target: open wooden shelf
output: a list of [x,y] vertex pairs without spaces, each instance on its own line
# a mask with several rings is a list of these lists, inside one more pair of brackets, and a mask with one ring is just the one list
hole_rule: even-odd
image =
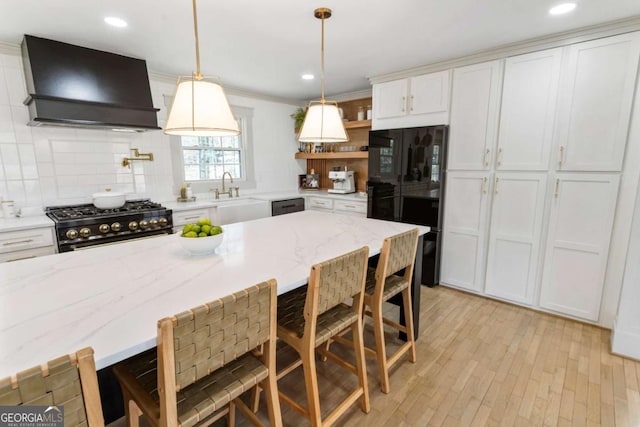
[[369,120],[363,120],[361,121],[350,121],[344,122],[344,125],[345,129],[351,129],[362,128],[371,127],[373,121]]
[[299,152],[294,155],[296,159],[368,159],[368,151],[354,151],[352,152],[342,152],[320,153],[307,153]]

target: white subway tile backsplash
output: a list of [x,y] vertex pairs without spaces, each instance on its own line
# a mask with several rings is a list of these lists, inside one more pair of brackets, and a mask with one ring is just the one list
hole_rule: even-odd
[[16,142],[12,116],[11,111],[11,107],[7,105],[0,105],[0,143],[14,143]]
[[11,68],[18,69],[22,70],[23,66],[22,63],[21,56],[16,54],[15,55],[9,54],[0,54],[0,64],[4,68]]
[[16,106],[23,106],[23,103],[27,96],[26,88],[23,76],[23,72],[21,68],[10,68],[4,68],[5,74],[5,79],[9,96],[10,104]]
[[55,170],[52,162],[40,162],[39,160],[38,165],[38,172],[40,177],[51,177],[55,176]]
[[7,195],[4,197],[8,197],[10,200],[14,200],[15,204],[19,207],[24,206],[26,199],[25,191],[24,186],[24,182],[21,180],[7,180]]
[[36,156],[38,162],[52,162],[52,157],[51,153],[50,144],[48,140],[44,139],[34,139],[34,145]]
[[10,105],[9,95],[7,89],[5,81],[5,75],[4,70],[1,66],[0,69],[0,105]]
[[40,184],[39,180],[35,179],[31,180],[24,180],[25,196],[25,206],[42,206],[42,196]]

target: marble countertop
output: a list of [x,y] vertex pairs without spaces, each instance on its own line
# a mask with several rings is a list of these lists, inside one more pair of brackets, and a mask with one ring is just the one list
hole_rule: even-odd
[[283,200],[302,197],[321,197],[351,201],[359,201],[366,202],[367,198],[365,193],[336,194],[323,190],[294,190],[290,191],[267,193],[249,194],[236,198],[230,198],[223,196],[219,199],[206,198],[196,199],[196,201],[190,202],[164,201],[162,205],[176,212],[201,208],[207,208],[214,207],[229,201],[246,200],[261,200],[270,202],[279,200]]
[[[0,264],[0,378],[86,346],[94,347],[97,369],[103,368],[154,346],[156,342],[156,324],[159,319],[274,277],[278,280],[278,293],[283,293],[306,283],[311,265],[365,245],[369,246],[371,255],[379,253],[383,238],[416,227],[407,224],[315,211],[305,211],[224,226],[224,241],[214,254],[190,257],[181,246],[178,235],[168,235],[14,262]],[[419,227],[421,234],[429,231],[428,227]]]
[[15,231],[38,228],[54,227],[54,222],[44,214],[42,215],[13,218],[0,218],[0,232]]

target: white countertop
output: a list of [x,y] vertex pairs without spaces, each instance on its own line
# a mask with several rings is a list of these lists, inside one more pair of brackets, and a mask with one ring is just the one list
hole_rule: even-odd
[[[181,247],[178,235],[169,235],[8,263],[0,264],[0,378],[86,346],[94,347],[98,370],[156,345],[156,320],[274,277],[278,280],[278,293],[282,293],[306,283],[311,265],[365,245],[369,246],[371,255],[379,253],[383,238],[416,227],[412,225],[315,211],[306,211],[224,226],[224,241],[214,254],[192,258]],[[428,227],[419,227],[421,234],[428,232]]]
[[280,200],[285,200],[295,198],[312,196],[351,201],[359,201],[366,202],[367,198],[365,193],[336,194],[323,190],[293,190],[291,191],[267,193],[249,194],[236,198],[237,197],[230,198],[226,196],[220,196],[220,199],[206,198],[196,198],[196,201],[190,202],[165,201],[160,203],[164,206],[176,212],[201,208],[207,208],[214,207],[229,201],[244,200],[261,200],[270,202]]
[[17,218],[0,218],[0,232],[11,231],[16,231],[37,228],[54,227],[54,222],[45,215],[36,215],[38,216],[33,216]]

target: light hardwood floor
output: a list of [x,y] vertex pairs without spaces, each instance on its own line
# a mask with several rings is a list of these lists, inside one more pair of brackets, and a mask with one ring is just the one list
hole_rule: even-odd
[[[391,392],[386,395],[379,390],[375,360],[367,358],[372,411],[364,415],[357,404],[337,422],[341,426],[400,426],[565,425],[640,426],[640,363],[610,354],[610,331],[453,290],[441,286],[432,289],[423,287],[419,339],[417,343],[417,363],[401,362],[390,373]],[[354,386],[355,377],[329,361],[318,363],[321,403],[323,414],[330,413],[333,404]],[[296,371],[279,382],[279,387],[304,402],[304,386],[301,372]],[[283,420],[286,426],[309,425],[302,417],[283,404]],[[285,363],[292,353],[284,347],[278,350],[279,363]],[[373,344],[373,334],[369,323],[365,330],[367,344]],[[251,425],[238,415],[238,426]],[[266,412],[262,403],[259,416],[266,419]],[[390,330],[387,340],[398,342]],[[332,349],[348,354],[334,344]]]

